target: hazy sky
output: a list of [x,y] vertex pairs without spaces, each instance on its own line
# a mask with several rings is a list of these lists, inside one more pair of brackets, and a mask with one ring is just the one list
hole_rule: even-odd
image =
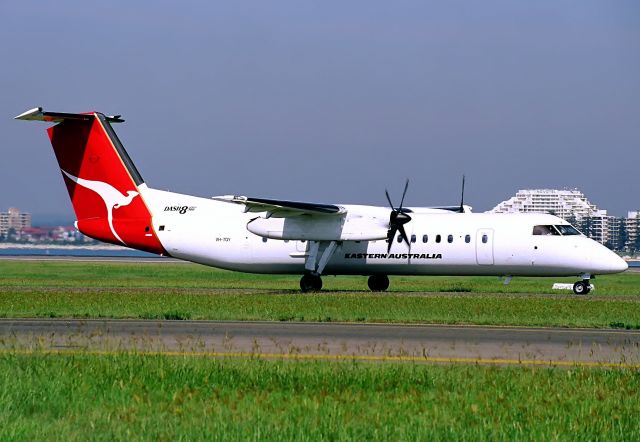
[[53,111],[121,113],[127,122],[114,127],[149,186],[204,196],[232,194],[333,203],[385,204],[384,187],[397,199],[407,176],[412,180],[406,203],[416,206],[458,203],[461,174],[467,174],[467,201],[477,211],[487,210],[522,188],[579,188],[599,207],[619,216],[640,207],[640,11],[639,1],[362,1],[242,1],[224,2],[36,1],[0,2],[0,211],[14,205],[30,212],[74,216],[43,123],[13,121],[14,116],[37,105]]

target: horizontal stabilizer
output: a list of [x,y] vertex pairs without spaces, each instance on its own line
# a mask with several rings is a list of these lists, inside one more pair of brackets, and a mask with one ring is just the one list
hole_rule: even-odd
[[[27,111],[15,117],[15,119],[31,121],[42,121],[58,123],[67,120],[91,121],[94,117],[94,113],[81,113],[77,114],[71,113],[49,112],[45,112],[41,106]],[[120,115],[114,116],[105,116],[106,121],[118,123],[124,122]]]

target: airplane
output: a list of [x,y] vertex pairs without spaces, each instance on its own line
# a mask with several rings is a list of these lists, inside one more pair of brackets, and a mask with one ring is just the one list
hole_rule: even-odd
[[231,195],[204,198],[155,189],[148,187],[113,129],[112,124],[125,122],[120,115],[108,116],[99,112],[77,113],[46,112],[40,106],[18,115],[16,119],[55,123],[47,131],[76,215],[76,228],[85,235],[104,242],[229,270],[268,274],[299,274],[301,292],[321,291],[323,275],[368,275],[368,288],[373,291],[386,291],[390,285],[388,275],[489,275],[505,277],[507,282],[514,276],[578,276],[572,290],[577,294],[588,294],[592,287],[589,280],[596,275],[623,272],[628,267],[625,261],[604,246],[585,236],[563,219],[547,214],[520,213],[510,214],[472,213],[469,206],[437,207],[404,207],[407,182],[399,205],[395,207],[385,190],[389,207],[345,204],[322,204]]

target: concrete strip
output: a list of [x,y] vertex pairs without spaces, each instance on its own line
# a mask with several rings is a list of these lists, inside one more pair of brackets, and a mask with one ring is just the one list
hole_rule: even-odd
[[380,360],[467,363],[550,365],[564,366],[569,365],[640,367],[640,331],[585,329],[495,327],[462,326],[265,322],[105,320],[17,319],[1,319],[0,324],[0,349],[4,351],[79,351],[109,352],[118,351],[161,352],[169,354],[186,353],[204,356],[248,356],[294,358]]

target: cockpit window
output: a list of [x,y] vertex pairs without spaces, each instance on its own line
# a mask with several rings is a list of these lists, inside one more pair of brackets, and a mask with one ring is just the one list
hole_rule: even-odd
[[533,235],[560,235],[560,233],[555,229],[553,225],[538,225],[533,227]]
[[571,225],[538,225],[533,227],[533,235],[553,235],[557,236],[561,235],[565,236],[574,235],[580,235],[580,232]]
[[564,236],[573,235],[580,235],[581,233],[571,225],[555,225],[556,229]]

